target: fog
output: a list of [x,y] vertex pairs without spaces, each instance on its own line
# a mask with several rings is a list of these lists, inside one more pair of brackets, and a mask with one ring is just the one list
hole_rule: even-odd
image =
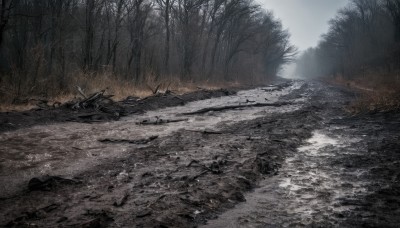
[[[369,87],[373,87],[384,84],[393,85],[399,83],[400,61],[400,23],[400,2],[397,0],[351,0],[347,6],[336,13],[329,22],[329,26],[324,34],[318,42],[316,46],[301,53],[296,61],[296,74],[304,78],[324,78],[363,82]],[[296,38],[293,42],[300,42]]]
[[[317,45],[322,34],[327,32],[328,28],[328,21],[333,18],[337,11],[348,4],[349,0],[258,0],[259,3],[267,10],[273,11],[275,16],[281,20],[284,28],[288,29],[291,35],[291,42],[298,48],[299,53]],[[283,77],[291,78],[296,77],[295,72],[295,64],[290,64],[283,67],[283,70],[279,73]]]
[[310,47],[316,46],[321,35],[327,32],[328,28],[328,22],[336,13],[338,9],[343,7],[350,1],[346,0],[258,0],[259,2],[265,9],[273,11],[275,16],[281,20],[284,27],[290,30],[292,43],[298,47],[300,51],[303,51]]

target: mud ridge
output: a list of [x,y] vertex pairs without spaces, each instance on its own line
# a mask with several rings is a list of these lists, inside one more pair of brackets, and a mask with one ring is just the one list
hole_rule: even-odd
[[70,121],[87,123],[102,122],[117,120],[121,117],[133,114],[141,114],[147,111],[163,108],[183,105],[189,102],[217,97],[235,95],[237,90],[231,89],[222,89],[218,90],[201,90],[181,95],[177,95],[172,93],[158,94],[142,99],[133,97],[129,97],[124,100],[99,109],[91,108],[76,110],[71,109],[68,104],[62,106],[57,108],[45,109],[38,108],[34,110],[21,112],[4,112],[0,113],[0,132],[8,131],[40,125],[50,124]]

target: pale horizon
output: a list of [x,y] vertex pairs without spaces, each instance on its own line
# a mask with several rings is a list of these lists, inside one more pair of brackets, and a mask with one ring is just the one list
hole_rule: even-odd
[[315,47],[320,39],[321,35],[327,32],[329,26],[328,25],[329,20],[334,17],[337,11],[341,8],[345,7],[349,2],[349,0],[256,0],[264,9],[273,11],[275,17],[281,20],[284,28],[290,31],[292,44],[298,47],[299,51],[304,51],[311,47]]

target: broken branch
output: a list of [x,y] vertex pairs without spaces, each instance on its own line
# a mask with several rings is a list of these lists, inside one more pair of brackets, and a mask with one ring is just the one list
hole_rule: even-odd
[[229,110],[237,109],[242,108],[262,107],[279,107],[292,104],[293,103],[287,102],[279,102],[275,103],[258,103],[246,105],[234,105],[230,106],[214,107],[207,108],[201,109],[197,111],[185,113],[181,114],[183,115],[191,115],[202,114],[213,111],[213,112]]
[[158,119],[154,121],[144,120],[140,122],[135,123],[138,125],[159,125],[171,123],[182,122],[190,120],[187,118],[183,119],[174,119],[170,120]]
[[146,144],[158,138],[158,136],[151,136],[151,137],[144,139],[135,140],[123,139],[102,139],[98,140],[99,142],[106,143],[121,143],[138,144]]

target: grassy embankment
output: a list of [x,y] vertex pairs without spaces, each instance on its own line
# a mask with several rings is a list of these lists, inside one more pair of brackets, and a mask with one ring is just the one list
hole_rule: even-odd
[[22,111],[29,110],[36,107],[38,103],[45,101],[50,107],[54,104],[64,103],[81,97],[77,89],[77,85],[88,95],[99,91],[106,90],[106,94],[114,95],[112,99],[118,101],[125,99],[129,96],[143,98],[152,95],[157,86],[159,92],[164,92],[168,90],[172,91],[177,94],[181,94],[203,89],[212,89],[239,87],[239,83],[233,83],[189,82],[183,82],[174,78],[162,81],[149,80],[145,83],[139,86],[132,82],[123,81],[116,79],[116,77],[110,74],[94,75],[80,74],[73,77],[71,77],[66,88],[60,90],[56,82],[50,82],[46,81],[39,83],[33,87],[26,85],[20,86],[13,84],[0,83],[0,112],[15,111]]
[[386,78],[382,77],[378,77],[375,75],[364,77],[360,77],[355,79],[349,80],[343,79],[345,78],[338,77],[331,81],[333,83],[345,86],[358,91],[359,97],[351,104],[346,108],[349,112],[353,113],[376,112],[400,111],[400,77],[390,77],[390,80]]

